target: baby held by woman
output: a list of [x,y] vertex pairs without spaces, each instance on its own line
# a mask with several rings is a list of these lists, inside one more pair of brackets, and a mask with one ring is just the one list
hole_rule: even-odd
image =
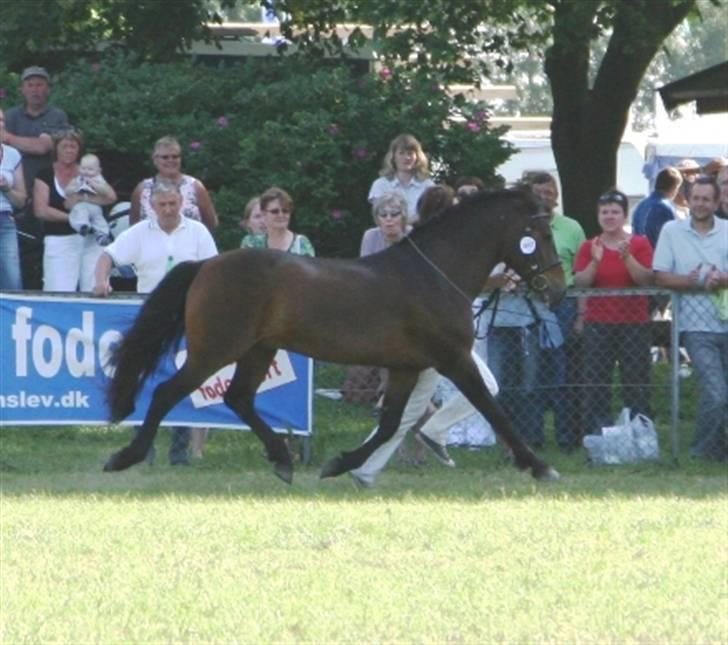
[[92,154],[85,154],[80,161],[80,174],[69,182],[65,190],[67,197],[77,196],[77,200],[69,213],[69,225],[82,236],[93,234],[100,246],[107,246],[112,240],[110,235],[109,226],[103,214],[101,206],[87,200],[90,195],[106,196],[112,188],[102,176],[100,162],[97,156]]

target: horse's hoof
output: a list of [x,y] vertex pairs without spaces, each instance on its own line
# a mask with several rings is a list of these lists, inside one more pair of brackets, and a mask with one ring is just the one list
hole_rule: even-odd
[[534,472],[533,476],[540,481],[558,481],[561,477],[557,470],[549,466],[547,466],[544,470],[538,473]]
[[125,448],[111,455],[105,464],[103,470],[105,472],[112,472],[124,470],[141,461],[140,459],[135,459],[131,454],[128,448]]
[[321,470],[320,475],[320,479],[339,476],[345,472],[347,472],[347,468],[343,465],[343,460],[341,456],[337,456],[325,463]]
[[274,474],[280,479],[287,484],[292,484],[293,478],[293,466],[290,464],[275,463],[274,468]]
[[121,470],[128,468],[128,465],[124,465],[120,457],[120,452],[112,454],[106,462],[103,468],[103,472],[113,472]]

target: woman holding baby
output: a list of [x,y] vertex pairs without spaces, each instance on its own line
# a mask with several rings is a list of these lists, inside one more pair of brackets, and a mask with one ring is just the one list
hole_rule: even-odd
[[53,138],[53,151],[54,161],[52,167],[38,173],[34,181],[33,192],[33,206],[36,217],[44,222],[43,291],[92,291],[94,284],[94,273],[96,262],[102,251],[94,235],[82,235],[71,226],[69,219],[71,211],[76,204],[84,202],[101,206],[112,204],[117,199],[114,190],[107,183],[105,189],[94,193],[82,192],[71,193],[70,187],[81,174],[81,156],[83,148],[83,135],[78,129],[68,129],[56,133]]

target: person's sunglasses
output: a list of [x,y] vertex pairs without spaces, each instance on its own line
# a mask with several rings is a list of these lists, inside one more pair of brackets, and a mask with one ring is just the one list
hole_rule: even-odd
[[277,208],[273,209],[266,209],[266,213],[267,212],[271,214],[276,215],[283,213],[284,214],[288,214],[291,212],[290,209],[280,208]]
[[402,212],[401,210],[397,210],[399,211],[387,212],[381,212],[377,215],[383,219],[395,219],[401,216]]
[[181,154],[170,154],[166,155],[156,155],[156,158],[166,161],[169,160],[177,160],[181,158]]
[[616,203],[621,205],[625,207],[627,206],[627,200],[623,194],[612,191],[608,191],[600,196],[598,200],[598,204]]

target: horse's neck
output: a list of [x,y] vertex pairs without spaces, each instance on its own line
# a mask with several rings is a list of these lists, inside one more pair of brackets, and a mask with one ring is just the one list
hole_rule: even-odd
[[503,258],[503,245],[500,239],[506,221],[494,215],[491,226],[476,226],[470,225],[451,229],[440,239],[430,236],[417,243],[418,247],[429,260],[447,279],[472,300],[481,292],[486,281],[492,270]]

